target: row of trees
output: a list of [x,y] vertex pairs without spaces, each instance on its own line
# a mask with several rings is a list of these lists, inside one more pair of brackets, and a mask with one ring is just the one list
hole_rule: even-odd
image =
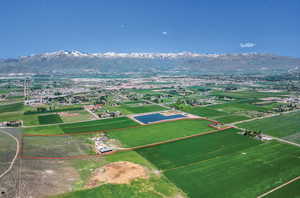
[[243,132],[243,135],[253,137],[261,137],[262,135],[262,131],[259,130],[257,131],[245,129]]

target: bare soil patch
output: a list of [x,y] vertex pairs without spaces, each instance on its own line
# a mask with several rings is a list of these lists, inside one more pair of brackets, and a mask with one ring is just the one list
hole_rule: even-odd
[[105,183],[118,184],[128,184],[133,180],[139,178],[144,178],[144,179],[148,178],[148,172],[145,168],[140,165],[131,162],[123,161],[121,162],[113,162],[95,170],[86,186],[88,188],[92,188],[100,185]]
[[71,113],[65,112],[61,112],[57,114],[61,115],[59,116],[68,117],[75,117],[81,115],[78,113]]
[[64,193],[69,192],[73,190],[73,186],[76,182],[80,180],[80,177],[76,170],[72,167],[68,161],[58,160],[26,160],[22,159],[22,163],[20,179],[20,186],[19,188],[21,197],[28,198],[37,198],[46,197],[50,196]]
[[165,116],[169,116],[177,114],[180,114],[180,112],[176,111],[167,111],[165,112],[161,112],[161,114]]

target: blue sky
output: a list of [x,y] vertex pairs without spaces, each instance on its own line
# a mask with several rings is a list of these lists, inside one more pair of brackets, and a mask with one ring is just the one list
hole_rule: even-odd
[[34,54],[59,50],[79,50],[85,52],[105,52],[109,51],[120,52],[172,52],[187,51],[203,53],[226,53],[259,52],[300,57],[300,0],[294,0],[197,0],[20,0],[2,0],[0,6],[0,57],[3,58]]

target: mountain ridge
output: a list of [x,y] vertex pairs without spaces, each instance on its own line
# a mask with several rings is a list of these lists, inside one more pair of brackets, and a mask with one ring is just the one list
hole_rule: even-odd
[[0,73],[72,73],[77,74],[95,72],[111,72],[115,73],[134,72],[175,72],[188,73],[241,73],[266,72],[286,72],[300,69],[300,58],[289,57],[263,53],[243,53],[221,54],[204,54],[188,52],[170,53],[117,53],[113,52],[97,53],[86,53],[74,50],[70,51],[62,50],[58,51],[45,53],[10,59],[0,59]]

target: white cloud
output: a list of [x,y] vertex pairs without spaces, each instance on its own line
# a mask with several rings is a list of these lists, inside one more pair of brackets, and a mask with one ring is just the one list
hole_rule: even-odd
[[127,25],[125,24],[121,24],[120,27],[123,28],[127,28]]
[[168,33],[165,31],[162,32],[163,35],[167,35]]
[[256,46],[256,44],[251,42],[248,42],[244,43],[240,43],[240,47],[243,48],[251,48]]

